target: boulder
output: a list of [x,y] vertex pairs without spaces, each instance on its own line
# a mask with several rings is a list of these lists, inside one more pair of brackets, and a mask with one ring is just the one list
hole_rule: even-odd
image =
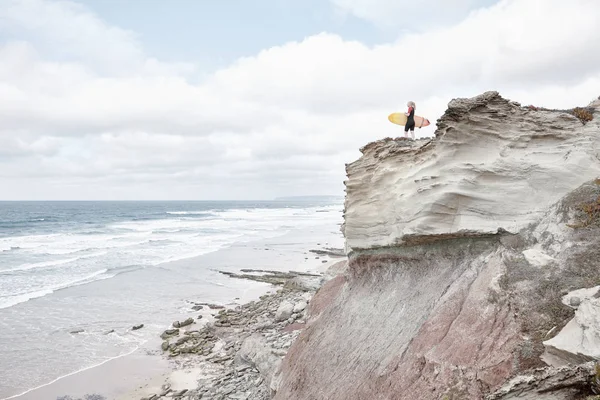
[[144,327],[144,324],[140,324],[140,325],[133,326],[132,329],[133,330],[138,330]]
[[579,297],[573,296],[575,297],[571,297],[569,301],[570,305],[574,307],[578,307],[581,303],[581,299]]
[[190,325],[194,323],[194,319],[191,317],[180,323],[180,327],[184,327]]
[[184,336],[176,341],[175,346],[179,346],[187,342],[193,338],[194,337],[188,336]]
[[307,306],[307,302],[303,300],[296,303],[293,308],[293,313],[299,313],[303,311],[306,307]]
[[293,312],[294,306],[293,304],[287,301],[283,301],[280,305],[275,314],[275,319],[277,322],[281,322],[286,320],[290,318]]
[[181,389],[183,390],[173,392],[172,395],[173,398],[175,398],[183,396],[188,390],[189,389]]
[[163,332],[160,337],[164,340],[174,336],[178,336],[179,334],[179,329],[168,329]]
[[269,386],[275,372],[279,367],[281,363],[281,357],[275,355],[263,336],[259,334],[253,334],[244,341],[239,351],[235,357],[235,361],[236,365],[249,365],[257,369],[263,378]]

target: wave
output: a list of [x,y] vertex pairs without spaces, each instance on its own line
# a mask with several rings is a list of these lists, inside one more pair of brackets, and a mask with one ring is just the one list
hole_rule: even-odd
[[26,271],[30,270],[43,268],[57,266],[71,263],[80,260],[85,259],[102,256],[107,254],[107,252],[103,252],[101,253],[97,253],[85,255],[78,257],[66,259],[51,261],[42,262],[29,264],[24,264],[14,268],[4,270],[0,270],[0,275],[11,272]]
[[41,268],[56,266],[67,264],[78,260],[78,258],[72,258],[68,259],[43,262],[28,264],[24,264],[20,266],[13,268],[4,270],[0,270],[0,275],[11,272],[24,271]]
[[167,211],[166,214],[173,215],[189,215],[200,216],[213,217],[217,216],[213,213],[208,211]]
[[125,266],[121,266],[113,267],[108,268],[108,272],[113,276],[110,277],[114,277],[122,274],[136,271],[142,269],[146,268],[145,266],[141,265],[129,265]]
[[108,269],[103,269],[87,276],[62,284],[42,289],[32,292],[28,292],[13,294],[6,296],[0,296],[0,299],[4,298],[8,299],[3,302],[0,301],[0,309],[7,308],[26,302],[33,299],[43,297],[52,293],[72,287],[83,285],[94,281],[112,278],[116,275],[106,275],[102,278],[98,278],[99,276],[107,273]]
[[[26,256],[47,257],[52,256],[52,260],[20,265],[9,270],[0,271],[0,276],[14,278],[17,285],[11,286],[11,290],[29,290],[24,293],[12,293],[0,298],[0,308],[5,308],[36,298],[42,297],[65,288],[110,278],[139,269],[185,259],[190,259],[234,245],[284,235],[294,229],[324,223],[333,218],[339,219],[338,213],[324,213],[318,211],[339,210],[340,206],[320,206],[309,208],[267,208],[211,210],[207,211],[169,211],[165,213],[181,217],[146,220],[128,220],[108,223],[97,233],[95,229],[43,235],[0,238],[0,249],[4,251],[18,247]],[[55,285],[51,286],[41,278],[30,288],[19,287],[20,284],[31,285],[24,281],[25,274],[8,275],[7,273],[41,269],[46,269],[51,275],[68,273],[72,266],[83,274],[92,272],[100,264],[109,268],[70,282],[61,283],[70,278],[58,275],[52,277]],[[80,260],[91,257],[100,257],[87,263]],[[69,267],[60,267],[69,263]]]

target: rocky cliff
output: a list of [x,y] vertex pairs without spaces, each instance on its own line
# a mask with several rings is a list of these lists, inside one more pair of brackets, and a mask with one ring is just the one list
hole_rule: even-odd
[[276,399],[482,399],[536,398],[557,399],[583,398],[597,390],[594,361],[600,358],[600,185],[600,100],[583,109],[560,111],[523,107],[490,91],[474,98],[453,100],[439,121],[435,139],[415,141],[386,139],[364,146],[361,158],[347,166],[345,221],[343,228],[349,260],[347,272],[328,282],[310,303],[308,325],[291,348],[272,384]]

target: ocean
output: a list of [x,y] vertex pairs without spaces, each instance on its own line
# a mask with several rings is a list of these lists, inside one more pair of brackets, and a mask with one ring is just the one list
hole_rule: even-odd
[[[153,352],[158,334],[170,324],[170,318],[190,316],[194,301],[227,304],[250,297],[268,285],[232,279],[220,274],[217,270],[238,271],[242,268],[289,270],[298,269],[310,270],[320,262],[309,250],[327,246],[342,247],[344,242],[338,227],[342,223],[341,200],[300,200],[216,202],[0,202],[0,399],[12,398],[65,377],[137,351]],[[144,324],[144,329],[132,330],[136,324]]]

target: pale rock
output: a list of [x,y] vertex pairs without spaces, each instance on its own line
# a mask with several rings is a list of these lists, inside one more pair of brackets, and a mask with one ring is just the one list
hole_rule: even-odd
[[544,343],[546,350],[543,356],[544,361],[553,366],[561,366],[570,363],[579,363],[596,359],[600,359],[600,299],[594,297],[600,286],[577,290],[570,293],[563,297],[563,303],[576,308],[575,315],[557,335]]
[[569,400],[574,398],[574,393],[578,393],[582,387],[587,387],[594,378],[596,374],[595,366],[592,362],[578,366],[572,367],[550,368],[538,369],[527,375],[518,376],[513,378],[495,392],[485,397],[485,400]]
[[306,307],[307,306],[307,302],[305,301],[300,301],[296,303],[293,308],[293,313],[299,313],[303,311]]
[[283,301],[280,305],[276,312],[275,317],[276,322],[281,322],[286,320],[290,318],[293,312],[294,306],[293,304],[287,301]]
[[259,334],[253,334],[244,341],[239,351],[236,355],[236,365],[249,365],[256,368],[260,373],[263,378],[269,385],[274,373],[278,368],[281,362],[281,357],[273,354],[272,349],[267,343],[265,339]]
[[313,296],[313,293],[309,292],[306,292],[302,294],[301,298],[307,302],[307,303],[311,303],[310,302]]
[[584,288],[572,291],[566,294],[562,299],[562,303],[570,306],[572,302],[571,298],[578,298],[580,303],[583,300],[595,299],[596,295],[600,290],[600,285],[594,287],[588,288]]
[[528,262],[532,265],[539,267],[543,267],[555,260],[539,249],[535,248],[526,250],[522,252]]
[[411,142],[387,139],[369,144],[361,149],[362,157],[347,166],[346,196],[343,231],[346,238],[346,251],[401,244],[415,237],[446,235],[463,236],[478,234],[496,234],[499,229],[516,233],[541,217],[544,212],[564,195],[600,174],[598,158],[600,147],[599,123],[597,118],[585,124],[567,112],[536,111],[514,105],[496,92],[487,92],[472,99],[456,99],[451,101],[446,112],[439,121],[435,140]]

